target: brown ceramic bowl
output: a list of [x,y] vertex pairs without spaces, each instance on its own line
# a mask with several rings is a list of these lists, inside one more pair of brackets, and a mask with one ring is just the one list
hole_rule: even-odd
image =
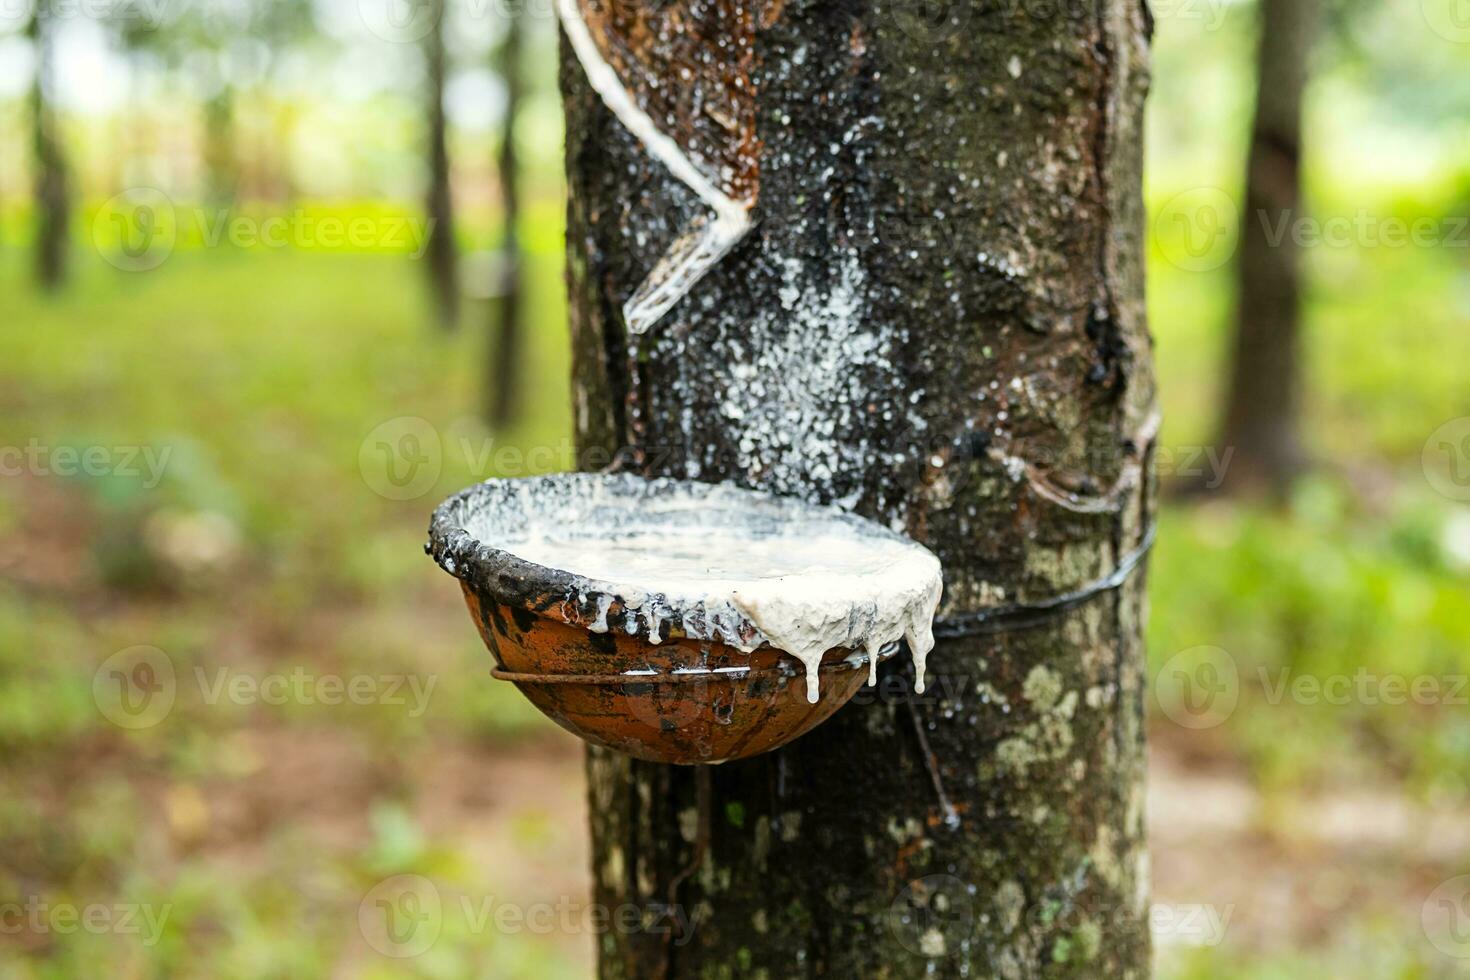
[[[493,545],[499,533],[508,540],[538,518],[534,503],[600,481],[604,492],[645,498],[703,492],[706,485],[621,475],[562,474],[523,480],[491,480],[454,495],[434,511],[427,550],[442,567],[459,579],[472,617],[495,661],[492,676],[515,684],[544,714],[583,739],[645,760],[679,764],[714,763],[749,757],[784,745],[824,721],[861,688],[868,678],[867,656],[836,648],[823,656],[818,702],[807,702],[804,666],[792,656],[763,644],[748,654],[725,641],[689,637],[710,632],[709,623],[682,623],[677,616],[645,617],[646,600],[631,601],[579,576],[532,563]],[[718,632],[746,646],[759,631],[750,622],[725,620]],[[889,644],[879,658],[894,656],[898,644]]]

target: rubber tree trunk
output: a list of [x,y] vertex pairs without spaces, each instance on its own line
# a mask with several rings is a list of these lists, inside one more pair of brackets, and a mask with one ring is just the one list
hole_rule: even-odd
[[54,107],[55,83],[55,52],[53,15],[49,0],[38,0],[26,30],[36,59],[30,99],[32,122],[32,142],[35,165],[34,203],[37,225],[35,248],[35,275],[40,286],[49,290],[60,286],[66,277],[70,207],[66,166],[59,123]]
[[454,329],[458,321],[460,300],[451,190],[447,124],[444,101],[447,72],[447,55],[444,41],[446,4],[443,0],[431,0],[434,26],[425,37],[423,44],[426,72],[427,161],[429,181],[425,209],[430,223],[425,257],[432,300],[438,322],[446,330]]
[[503,426],[513,421],[519,401],[519,366],[522,343],[521,311],[524,270],[519,234],[520,206],[519,164],[515,139],[515,129],[524,97],[524,70],[521,63],[525,28],[525,13],[511,9],[508,30],[500,51],[501,72],[506,88],[506,102],[497,164],[504,228],[502,249],[504,282],[499,290],[499,300],[493,305],[492,342],[489,346],[492,354],[488,384],[489,397],[488,418],[493,426]]
[[1280,492],[1305,464],[1300,431],[1302,393],[1301,286],[1301,247],[1292,231],[1303,215],[1301,181],[1302,105],[1312,47],[1318,30],[1319,0],[1261,0],[1261,33],[1258,54],[1258,86],[1248,166],[1238,268],[1239,285],[1233,355],[1221,445],[1235,450],[1226,486],[1236,488],[1263,487]]
[[[564,38],[561,58],[570,189],[568,238],[577,425],[584,465],[595,468],[621,447],[642,472],[748,485],[851,508],[905,530],[937,551],[946,566],[946,596],[926,694],[914,695],[907,656],[824,726],[782,750],[745,762],[695,769],[650,765],[596,749],[587,755],[596,902],[646,910],[648,926],[598,936],[603,977],[1139,977],[1149,972],[1148,869],[1144,822],[1143,583],[1140,570],[1084,601],[1030,610],[1107,578],[1145,547],[1154,507],[1155,394],[1142,296],[1141,124],[1151,22],[1138,0],[1054,5],[1046,18],[1012,5],[954,5],[941,25],[908,7],[855,3],[792,2],[754,14],[716,4],[668,15],[693,31],[712,10],[749,30],[748,41],[715,45],[748,54],[739,83],[755,114],[759,225],[646,335],[627,334],[620,307],[702,204],[650,157],[593,92]],[[670,905],[691,918],[690,930],[668,932]]]

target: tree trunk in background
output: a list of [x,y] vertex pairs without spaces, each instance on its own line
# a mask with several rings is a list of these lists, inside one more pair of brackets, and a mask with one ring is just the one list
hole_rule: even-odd
[[38,0],[26,31],[36,59],[31,98],[35,171],[34,206],[37,229],[35,260],[36,277],[42,288],[57,288],[66,277],[70,207],[65,160],[59,123],[53,104],[55,89],[54,61],[55,57],[54,28],[49,0]]
[[507,34],[501,48],[501,74],[506,87],[506,103],[497,164],[504,227],[502,251],[504,280],[498,301],[493,307],[495,320],[492,326],[490,375],[488,383],[489,401],[487,416],[493,426],[503,426],[513,421],[519,402],[518,370],[522,343],[521,311],[524,270],[518,228],[520,216],[520,187],[517,152],[514,133],[524,95],[522,56],[525,13],[511,9]]
[[1239,488],[1262,486],[1281,492],[1305,463],[1300,437],[1302,390],[1300,248],[1290,230],[1301,215],[1302,102],[1319,14],[1319,0],[1261,0],[1261,26],[1255,118],[1249,156],[1238,271],[1239,281],[1236,327],[1228,398],[1220,443],[1235,452],[1226,485]]
[[780,752],[706,769],[666,767],[590,749],[588,768],[597,903],[682,907],[696,923],[688,936],[611,930],[598,937],[602,977],[1141,977],[1149,972],[1148,869],[1144,822],[1144,587],[1140,573],[1080,604],[1026,614],[1007,604],[1040,604],[1106,578],[1145,546],[1154,508],[1155,393],[1143,304],[1141,130],[1150,22],[1139,0],[1052,5],[1046,18],[1008,4],[953,5],[937,28],[921,8],[854,3],[791,2],[759,20],[750,72],[760,147],[758,227],[643,338],[626,333],[619,307],[701,205],[605,110],[564,41],[562,63],[570,189],[568,244],[578,440],[590,467],[625,445],[642,472],[738,483],[848,507],[906,531],[936,550],[946,566],[946,591],[926,695],[912,695],[908,657],[823,726]]
[[444,40],[446,6],[444,0],[432,0],[434,27],[424,38],[429,183],[426,206],[430,226],[425,257],[436,317],[443,328],[451,331],[457,325],[460,300],[453,216],[444,96],[447,74],[447,57]]
[[238,166],[234,135],[234,91],[228,84],[222,82],[219,91],[206,100],[204,107],[205,121],[204,161],[207,181],[206,194],[211,205],[224,206],[234,203],[238,188]]

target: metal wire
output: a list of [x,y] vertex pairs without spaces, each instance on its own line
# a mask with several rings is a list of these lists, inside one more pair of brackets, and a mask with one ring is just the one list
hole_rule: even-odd
[[[496,666],[490,671],[492,678],[515,683],[548,684],[567,684],[605,686],[655,685],[706,682],[722,680],[742,680],[754,675],[778,673],[789,676],[792,670],[780,661],[767,667],[736,666],[720,668],[684,668],[660,672],[603,674],[548,674],[513,672]],[[860,651],[840,661],[821,663],[819,672],[826,673],[839,670],[865,670],[868,663],[868,654]],[[877,655],[881,664],[897,655],[898,645],[894,643],[885,646]]]
[[1037,602],[999,605],[936,621],[933,634],[938,638],[949,639],[1021,631],[1042,626],[1061,613],[1071,610],[1100,595],[1115,591],[1128,581],[1151,549],[1156,538],[1157,524],[1150,523],[1138,548],[1124,557],[1112,573],[1079,589]]

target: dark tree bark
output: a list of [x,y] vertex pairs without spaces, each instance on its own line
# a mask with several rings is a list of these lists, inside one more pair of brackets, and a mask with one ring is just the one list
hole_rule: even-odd
[[444,95],[447,73],[447,56],[444,39],[446,0],[432,0],[434,25],[424,39],[424,52],[426,72],[427,158],[429,174],[426,208],[430,225],[425,256],[432,299],[439,325],[451,331],[458,323],[460,300],[450,177],[447,125],[444,103]]
[[521,316],[523,281],[523,258],[519,239],[520,199],[519,164],[514,134],[524,96],[523,67],[521,63],[524,33],[524,12],[511,11],[506,37],[501,48],[501,74],[506,86],[506,101],[497,167],[500,184],[504,233],[502,249],[504,281],[501,285],[499,300],[494,305],[489,382],[488,420],[496,427],[512,422],[519,402],[519,364],[522,342]]
[[1305,465],[1300,433],[1302,392],[1301,311],[1301,249],[1290,229],[1302,216],[1301,163],[1302,141],[1302,105],[1312,47],[1318,30],[1319,0],[1261,0],[1261,32],[1258,56],[1258,88],[1248,165],[1238,269],[1238,298],[1230,383],[1220,445],[1235,452],[1225,486],[1235,489],[1263,487],[1280,492]]
[[[917,8],[855,3],[794,2],[757,12],[717,8],[754,28],[748,76],[734,84],[753,99],[760,185],[756,229],[645,336],[626,333],[620,307],[682,228],[703,208],[603,106],[564,43],[562,61],[570,187],[568,246],[578,437],[589,467],[625,446],[641,471],[752,486],[843,505],[906,530],[941,555],[947,584],[927,693],[915,696],[907,657],[824,726],[775,754],[706,769],[656,766],[595,749],[588,756],[596,900],[608,907],[677,905],[694,919],[687,936],[612,929],[598,939],[603,977],[1139,977],[1149,972],[1148,871],[1144,824],[1143,575],[1070,606],[1022,611],[1105,579],[1143,550],[1154,509],[1155,396],[1143,300],[1140,110],[1146,88],[1148,13],[1138,0],[1049,5],[1043,18],[1022,5],[961,3],[938,25]],[[698,13],[674,18],[698,30]]]
[[53,289],[61,285],[66,277],[70,210],[67,171],[58,118],[54,108],[54,22],[49,0],[37,0],[26,32],[34,52],[35,70],[30,99],[32,118],[32,139],[35,168],[34,202],[37,225],[35,272],[38,283],[44,288]]

